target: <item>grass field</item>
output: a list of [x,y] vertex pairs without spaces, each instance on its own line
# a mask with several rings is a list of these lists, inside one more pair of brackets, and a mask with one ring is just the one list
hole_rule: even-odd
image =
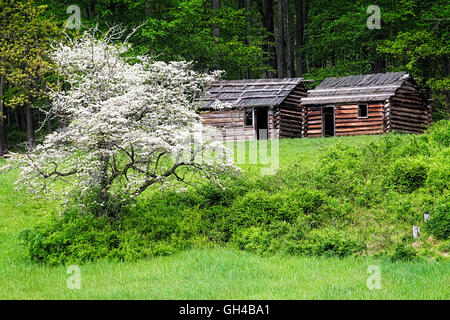
[[[65,266],[53,267],[30,263],[25,256],[25,248],[19,245],[17,233],[25,228],[33,227],[57,208],[55,203],[34,200],[14,190],[14,180],[17,173],[0,174],[0,299],[450,299],[450,264],[446,262],[429,262],[424,260],[412,262],[393,262],[371,258],[310,258],[279,256],[262,257],[225,248],[199,248],[166,257],[160,257],[129,263],[116,263],[103,261],[81,265],[81,290],[69,290],[65,284],[69,276]],[[365,137],[285,140],[280,141],[280,167],[299,160],[304,166],[314,166],[318,158],[318,150],[339,142],[347,144],[369,143],[379,137]],[[367,286],[368,267],[373,265],[380,267],[381,289],[370,290]],[[258,165],[243,165],[248,175],[257,174]],[[255,142],[250,142],[250,148],[255,148]]]

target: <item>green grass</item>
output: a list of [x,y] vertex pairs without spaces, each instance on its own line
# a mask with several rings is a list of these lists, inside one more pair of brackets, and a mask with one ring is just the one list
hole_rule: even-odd
[[[411,262],[393,262],[366,257],[353,258],[314,258],[279,256],[263,257],[223,248],[195,249],[170,256],[143,260],[131,263],[118,263],[102,261],[81,265],[81,290],[71,290],[66,287],[67,275],[65,266],[53,267],[30,263],[26,258],[25,248],[19,245],[17,235],[22,229],[33,227],[48,216],[57,208],[57,204],[48,201],[36,200],[14,190],[14,182],[17,173],[0,174],[0,299],[450,299],[449,279],[450,263],[445,261],[431,262],[423,260]],[[318,158],[319,150],[340,142],[347,144],[368,143],[380,138],[375,135],[345,138],[280,140],[280,167],[299,160],[304,166],[314,166]],[[379,266],[381,271],[381,290],[369,290],[366,285],[368,275],[367,268],[371,265]],[[242,165],[243,169],[251,176],[261,165]],[[250,148],[255,148],[257,142],[250,142]]]
[[[219,249],[196,249],[166,257],[162,257],[130,263],[109,263],[105,262],[91,263],[81,266],[81,290],[71,290],[66,287],[67,276],[65,267],[49,267],[29,264],[19,260],[9,261],[3,257],[0,263],[1,280],[0,289],[0,298],[7,299],[446,299],[450,298],[449,291],[445,286],[448,282],[449,265],[441,263],[416,262],[412,263],[402,262],[395,263],[353,258],[340,259],[336,258],[306,258],[274,256],[267,258],[258,257],[247,253],[217,248]],[[380,266],[381,275],[381,289],[369,290],[366,284],[368,275],[367,270],[370,265]]]
[[[353,145],[369,144],[380,139],[380,135],[370,135],[366,136],[333,137],[329,138],[299,139],[280,139],[278,144],[279,166],[281,168],[288,166],[295,162],[299,163],[305,167],[312,168],[317,164],[321,151],[331,147],[339,143],[352,146]],[[234,151],[234,161],[238,160],[238,152],[245,149],[246,153],[245,158],[245,163],[236,163],[245,171],[247,175],[252,176],[255,174],[259,175],[261,167],[269,167],[260,163],[258,153],[263,153],[258,149],[262,143],[267,144],[266,148],[269,158],[272,150],[276,150],[276,146],[271,147],[272,141],[261,141],[253,140],[251,141],[242,141],[227,143],[227,146]],[[253,154],[257,159],[257,163],[252,163],[249,154]]]

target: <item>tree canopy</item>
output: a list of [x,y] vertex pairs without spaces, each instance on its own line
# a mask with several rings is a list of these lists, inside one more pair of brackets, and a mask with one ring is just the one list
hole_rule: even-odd
[[[378,0],[375,6],[367,0],[339,0],[335,1],[315,0],[119,0],[80,0],[77,4],[80,10],[81,29],[68,30],[66,23],[71,14],[72,1],[26,0],[0,0],[1,7],[0,18],[1,34],[0,99],[0,121],[0,154],[6,150],[5,127],[10,127],[9,133],[17,129],[28,132],[29,145],[33,146],[32,139],[33,125],[47,115],[41,113],[33,114],[33,107],[45,104],[40,93],[45,93],[50,67],[46,58],[49,46],[65,27],[71,37],[78,37],[86,30],[95,26],[104,31],[117,24],[130,30],[140,25],[140,29],[128,40],[134,46],[129,55],[150,55],[161,61],[192,61],[194,69],[200,72],[224,69],[224,79],[236,79],[301,76],[315,80],[315,85],[327,77],[395,71],[409,72],[432,100],[433,120],[448,118],[450,101],[449,21],[450,5],[446,0]],[[367,23],[379,12],[379,27],[369,28]]]

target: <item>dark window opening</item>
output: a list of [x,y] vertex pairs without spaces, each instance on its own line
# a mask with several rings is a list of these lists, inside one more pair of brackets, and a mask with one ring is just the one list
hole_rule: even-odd
[[368,116],[368,105],[366,104],[360,104],[362,105],[358,105],[358,118],[367,118]]
[[244,126],[248,127],[252,127],[253,125],[253,111],[251,110],[247,110],[245,111],[244,122]]

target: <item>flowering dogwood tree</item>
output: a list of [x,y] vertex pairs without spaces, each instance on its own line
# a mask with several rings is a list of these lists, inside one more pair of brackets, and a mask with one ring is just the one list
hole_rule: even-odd
[[[51,192],[67,197],[74,193],[81,196],[95,194],[94,201],[106,209],[102,212],[110,215],[110,202],[125,203],[139,195],[152,185],[183,181],[194,173],[199,173],[204,177],[216,179],[221,172],[232,172],[236,170],[228,151],[210,128],[202,126],[200,118],[195,111],[206,86],[218,79],[220,73],[203,74],[194,72],[186,62],[155,62],[147,57],[124,58],[129,47],[126,42],[115,44],[111,41],[114,31],[99,39],[90,33],[80,39],[58,45],[52,56],[64,81],[63,89],[52,93],[51,114],[59,118],[60,128],[47,136],[43,142],[19,161],[22,170],[18,183],[35,193],[44,194]],[[50,187],[56,181],[64,181],[55,188]]]

